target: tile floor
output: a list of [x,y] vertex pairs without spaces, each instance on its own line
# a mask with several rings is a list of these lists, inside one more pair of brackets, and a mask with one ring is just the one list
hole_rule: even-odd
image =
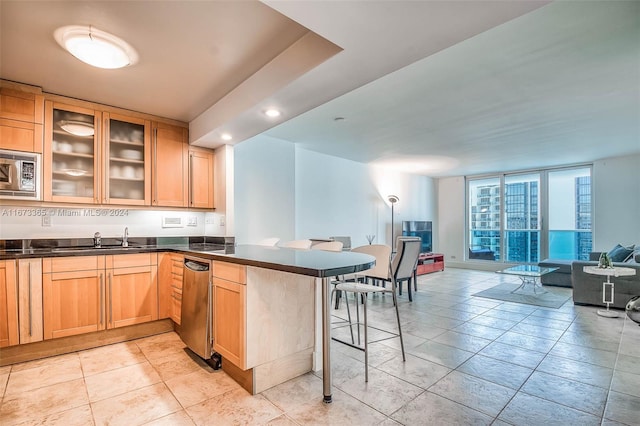
[[[559,310],[472,297],[476,292],[517,278],[492,273],[449,268],[445,271],[419,277],[419,290],[411,303],[402,295],[400,303],[407,359],[402,362],[397,338],[370,345],[370,382],[364,383],[363,353],[336,342],[332,343],[334,388],[332,405],[322,403],[322,373],[304,375],[252,397],[221,371],[214,371],[190,358],[175,332],[62,356],[0,368],[0,425],[34,424],[77,425],[220,425],[233,424],[304,425],[308,424],[365,425],[465,425],[469,424],[518,425],[638,425],[640,416],[640,327],[625,317],[612,319],[596,316],[594,307],[577,307],[569,300]],[[384,329],[395,323],[391,297],[370,297],[369,322]],[[548,288],[554,292],[570,296],[570,289]],[[372,339],[386,335],[380,332],[372,332]]]

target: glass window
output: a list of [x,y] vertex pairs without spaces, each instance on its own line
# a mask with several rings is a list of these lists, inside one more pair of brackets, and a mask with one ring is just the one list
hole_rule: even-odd
[[556,259],[570,259],[587,260],[592,249],[591,214],[591,178],[590,167],[552,171],[548,173],[549,200],[548,257]]
[[468,187],[469,197],[468,201],[469,209],[469,259],[492,260],[498,260],[500,256],[500,182],[499,178],[471,180]]
[[538,226],[539,203],[538,190],[540,183],[540,177],[539,173],[519,175],[507,175],[504,179],[504,220],[505,224],[504,233],[505,261],[519,263],[535,263],[539,262],[540,244],[540,230]]
[[[534,172],[502,174],[489,177],[467,178],[468,227],[468,259],[499,261],[517,263],[536,263],[545,258],[587,260],[592,249],[592,238],[591,167],[577,167],[573,168],[545,170]],[[542,220],[545,215],[549,220]]]

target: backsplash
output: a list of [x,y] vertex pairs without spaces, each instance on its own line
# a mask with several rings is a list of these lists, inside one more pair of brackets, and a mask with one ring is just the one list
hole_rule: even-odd
[[129,228],[129,236],[134,237],[195,236],[199,235],[214,236],[225,236],[225,215],[219,213],[180,211],[145,210],[100,206],[84,208],[50,207],[38,207],[2,204],[0,208],[0,239],[49,238],[89,238],[99,231],[103,237],[122,237],[125,227]]

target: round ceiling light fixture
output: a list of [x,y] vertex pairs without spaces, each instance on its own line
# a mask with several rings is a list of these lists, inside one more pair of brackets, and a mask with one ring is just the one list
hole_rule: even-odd
[[222,139],[226,141],[228,141],[232,140],[232,135],[228,133],[223,133],[221,136]]
[[54,37],[58,43],[70,53],[78,59],[90,65],[101,68],[108,69],[114,69],[121,68],[135,64],[138,60],[137,52],[125,41],[111,34],[91,26],[70,25],[59,28],[54,31]]
[[266,115],[271,118],[275,118],[280,116],[281,114],[281,113],[278,109],[274,108],[270,108],[265,111],[265,115]]
[[79,121],[67,120],[62,120],[57,123],[62,129],[68,133],[72,134],[76,136],[85,137],[93,136],[95,132],[94,128],[93,123],[87,123]]

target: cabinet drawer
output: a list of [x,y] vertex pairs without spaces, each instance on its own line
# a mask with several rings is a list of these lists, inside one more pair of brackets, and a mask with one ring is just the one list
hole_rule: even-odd
[[0,89],[0,117],[5,118],[22,121],[42,124],[43,120],[43,96],[19,91],[6,88]]
[[182,261],[178,262],[172,262],[171,268],[171,272],[173,276],[178,276],[181,278],[183,275],[183,265]]
[[171,318],[176,324],[180,325],[181,321],[181,310],[182,292],[180,291],[174,290],[171,295]]
[[42,152],[43,127],[39,124],[0,118],[0,148],[4,149],[31,152]]
[[172,288],[182,290],[183,283],[183,279],[182,276],[178,277],[174,276],[172,276],[171,285]]
[[107,268],[124,268],[142,266],[149,266],[154,264],[152,261],[152,255],[155,255],[155,253],[138,253],[136,254],[112,255],[108,255],[106,261]]
[[244,284],[246,284],[246,267],[242,265],[234,264],[225,262],[213,261],[212,264],[212,275],[215,277],[234,282]]
[[69,257],[43,258],[43,273],[53,273],[75,271],[82,271],[104,269],[105,264],[104,261],[104,256],[73,256]]

